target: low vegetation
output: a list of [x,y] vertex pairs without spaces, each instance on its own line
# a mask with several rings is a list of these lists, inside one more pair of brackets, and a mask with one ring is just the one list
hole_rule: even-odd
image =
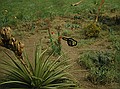
[[[5,29],[0,37],[0,45],[4,47],[8,48],[18,55],[19,52],[21,57],[13,57],[8,53],[4,52],[6,59],[0,58],[0,73],[2,69],[2,74],[4,74],[3,78],[0,77],[0,85],[2,89],[8,87],[13,88],[15,87],[28,88],[32,87],[34,89],[62,89],[66,88],[71,89],[76,87],[76,85],[71,78],[71,76],[65,71],[71,72],[71,70],[66,70],[69,66],[73,61],[76,63],[73,67],[81,68],[75,70],[80,70],[84,69],[88,71],[87,78],[84,78],[84,83],[86,79],[88,83],[92,82],[93,85],[105,85],[115,83],[120,83],[120,34],[120,1],[118,0],[59,0],[6,0],[4,1],[0,0],[0,33],[2,29],[7,27],[13,30],[12,31],[11,34],[5,34],[4,31],[9,31]],[[22,41],[26,42],[26,39],[30,39],[31,36],[36,36],[36,34],[40,34],[38,38],[40,39],[43,45],[42,46],[38,45],[35,49],[35,54],[31,62],[28,57],[32,55],[22,54],[23,50],[23,47],[26,48],[28,44],[23,45]],[[63,58],[60,60],[61,56],[64,52],[70,56],[70,61]],[[77,78],[79,74],[73,72],[74,77]],[[78,86],[81,85],[81,79],[77,79],[79,84]],[[37,37],[34,37],[34,41],[38,41]],[[49,53],[45,48],[50,48]],[[77,57],[74,58],[73,54],[75,54]],[[87,83],[82,85],[86,87]],[[34,42],[33,42],[29,43],[34,45]],[[22,50],[18,50],[18,48],[22,49]],[[7,43],[3,41],[8,41]],[[14,87],[11,85],[15,85]],[[10,35],[10,37],[7,36]]]
[[90,24],[86,27],[84,29],[84,35],[87,37],[85,38],[98,37],[101,29],[100,26],[95,23],[92,23]]
[[80,57],[80,58],[78,63],[83,66],[88,70],[89,70],[88,81],[89,79],[92,83],[97,84],[103,84],[103,85],[107,83],[107,84],[109,83],[116,82],[116,81],[118,82],[119,81],[119,77],[120,71],[118,70],[119,64],[118,60],[119,62],[118,56],[120,55],[117,52],[113,54],[114,53],[104,52],[96,52],[90,51],[85,53]]

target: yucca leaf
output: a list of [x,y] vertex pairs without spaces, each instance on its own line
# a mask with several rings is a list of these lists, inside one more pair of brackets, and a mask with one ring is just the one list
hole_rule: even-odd
[[[49,72],[53,70],[53,66],[56,66],[55,65],[57,62],[61,57],[60,55],[60,57],[56,59],[56,60],[52,62],[45,72],[43,76],[44,79],[45,77]],[[56,68],[54,67],[54,71],[57,67]]]
[[33,76],[31,77],[37,80],[43,81],[43,79],[41,78],[35,77],[37,76]]
[[[21,71],[22,72],[29,77],[30,80],[32,80],[32,76],[30,75],[28,71],[24,65],[25,64],[22,64],[20,60],[16,58],[14,59],[7,53],[5,52],[7,55],[11,60],[18,69],[17,72],[19,69],[19,73]],[[21,58],[21,60],[22,60],[22,59]]]
[[[0,62],[1,65],[0,66],[1,70],[4,70],[9,68],[14,69],[19,69],[15,67],[15,65],[10,62],[4,61],[6,60],[0,60],[3,62]],[[7,68],[6,69],[6,67],[7,67]]]
[[53,76],[50,77],[44,81],[42,85],[47,85],[58,79],[60,79],[62,77],[67,75],[67,73],[60,73],[62,74],[57,74]]
[[66,61],[67,60],[64,60],[60,62],[56,62],[52,64],[55,66],[51,66],[50,72],[51,71],[57,69],[57,68],[62,66]]
[[40,66],[39,75],[38,73],[39,77],[42,77],[43,76],[45,71],[47,71],[48,65],[49,67],[48,62],[50,61],[46,60],[43,60],[41,65]]
[[24,67],[21,67],[24,65],[21,65],[21,64],[16,57],[14,60],[6,51],[5,54],[7,54],[7,55],[12,61],[15,65],[17,67],[23,72],[27,73]]
[[52,71],[54,72],[49,72],[49,74],[46,78],[45,80],[49,79],[50,78],[59,74],[65,73],[63,71],[67,68],[69,67],[67,65],[66,67],[59,69]]
[[51,86],[56,87],[54,86],[58,87],[56,86],[60,87],[64,87],[73,86],[77,86],[73,83],[58,83],[54,84],[50,84],[44,87],[53,87]]
[[13,69],[19,72],[20,73],[21,72],[22,74],[23,72],[22,73],[21,70],[17,67],[11,62],[6,61],[8,60],[4,61],[6,60],[1,60],[4,62],[1,62],[1,68],[4,70],[13,70]]
[[[62,62],[57,62],[56,64],[52,65],[48,72],[47,71],[47,75],[46,73],[44,77],[46,78],[47,76],[51,76],[52,75],[52,71],[55,71],[54,74],[59,70],[59,73],[61,71],[62,72],[63,71],[67,68],[71,66],[72,65],[64,66],[62,69],[62,71],[61,69],[62,66],[65,61],[60,61]],[[51,75],[50,73],[51,71]]]
[[25,58],[23,59],[26,59],[28,66],[28,68],[32,71],[30,72],[34,73],[33,70],[32,64],[30,62],[27,54],[25,52],[23,53]]
[[[34,54],[36,55],[35,62],[36,60],[35,65],[36,63],[35,67],[34,76],[39,77],[37,78],[41,78],[40,75],[41,73],[42,75],[41,70],[41,65],[43,64],[42,60],[43,62],[42,58],[45,53],[46,53],[47,49],[45,50],[41,53],[40,54],[41,50],[40,52],[41,48],[38,46],[36,46],[40,48],[36,48],[36,52],[38,52]],[[36,82],[36,83],[38,86],[39,82],[41,82],[41,81],[37,79]],[[37,53],[38,53],[38,54],[37,55]]]
[[41,58],[43,57],[43,54],[48,50],[45,50],[42,54],[39,60],[42,60],[39,62],[39,66],[37,66],[37,69],[39,70],[36,71],[37,75],[35,76],[42,77],[44,72],[45,70],[46,72],[46,68],[43,67],[47,67],[48,63],[48,59],[50,59],[50,58],[53,54],[53,53],[50,55],[45,59]]
[[[7,66],[3,66],[4,73],[5,71],[6,73],[4,74],[8,75],[9,73],[9,76],[13,76],[14,80],[15,78],[18,79],[19,78],[20,79],[24,80],[28,81],[26,80],[30,81],[30,79],[28,75],[27,75],[19,69],[15,67],[11,67],[9,64],[9,66],[5,65]],[[17,76],[18,78],[16,78]],[[12,65],[12,64],[11,63],[11,65]]]
[[[41,52],[41,49],[39,47],[41,46],[37,45],[36,44],[35,55],[35,70],[36,72],[36,67],[38,62],[39,56]],[[40,49],[40,50],[39,51],[39,49]]]
[[39,55],[38,56],[37,58],[39,59],[36,59],[37,61],[36,65],[35,74],[37,77],[39,75],[41,66],[43,64],[42,60],[43,62],[42,57],[45,53],[47,50],[47,49],[44,51]]
[[0,83],[0,86],[4,86],[5,84],[5,87],[8,83],[9,85],[12,84],[10,85],[15,84],[21,84],[27,86],[28,86],[30,85],[25,82],[17,81],[6,81],[8,82],[4,82]]
[[41,65],[40,68],[39,73],[39,77],[42,77],[43,79],[44,73],[48,70],[49,72],[49,69],[48,69],[51,64],[50,63],[52,62],[49,61],[50,57],[52,57],[54,53],[53,51],[47,58],[43,60]]
[[59,88],[55,87],[47,86],[49,87],[45,86],[41,88],[46,89],[57,89]]
[[[50,79],[51,81],[53,77],[53,80],[55,76],[61,76],[62,78],[61,74],[64,75],[69,74],[67,73],[62,72],[67,68],[69,67],[67,66],[61,69],[56,70],[52,72],[49,72],[49,74],[44,81],[46,81],[42,84],[46,83],[44,84],[48,83],[48,80],[50,83]],[[56,77],[56,79],[57,79],[57,78]]]

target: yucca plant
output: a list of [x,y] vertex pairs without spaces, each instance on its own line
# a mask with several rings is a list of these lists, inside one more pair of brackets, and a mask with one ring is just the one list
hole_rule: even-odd
[[65,87],[66,87],[65,89],[68,87],[72,87],[71,88],[75,87],[75,84],[68,78],[70,78],[69,74],[64,71],[65,69],[69,67],[69,65],[65,65],[66,60],[57,61],[61,58],[61,56],[59,57],[55,60],[50,60],[50,56],[51,57],[53,53],[50,55],[46,56],[46,54],[45,54],[47,50],[46,50],[42,52],[41,50],[41,46],[36,46],[35,57],[33,65],[31,62],[30,64],[30,62],[27,55],[25,54],[23,58],[24,59],[20,59],[15,57],[14,58],[9,55],[9,54],[5,52],[6,55],[8,56],[9,60],[5,59],[7,60],[1,60],[0,68],[4,71],[2,71],[2,74],[5,74],[3,79],[0,83],[0,87],[4,88],[20,88],[37,89],[59,89]]

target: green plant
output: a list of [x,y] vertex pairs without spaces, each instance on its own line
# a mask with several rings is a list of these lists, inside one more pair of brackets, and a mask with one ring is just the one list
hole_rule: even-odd
[[119,34],[117,35],[113,30],[112,34],[109,35],[108,41],[111,42],[112,42],[112,46],[117,50],[120,50],[120,43]]
[[0,87],[5,88],[23,88],[40,89],[56,89],[64,87],[71,87],[71,88],[75,86],[75,84],[68,78],[69,74],[63,71],[70,66],[68,65],[64,65],[66,61],[67,60],[61,60],[59,63],[58,61],[61,57],[61,56],[59,57],[55,60],[50,60],[50,58],[52,55],[52,54],[48,56],[45,55],[46,51],[41,52],[41,46],[37,45],[36,47],[34,63],[33,64],[31,63],[30,62],[27,55],[25,54],[23,58],[24,59],[13,57],[12,57],[7,53],[5,52],[8,57],[9,60],[5,59],[1,61],[0,67],[3,71],[2,74],[6,74],[1,82],[1,78],[0,80]]
[[80,56],[80,59],[78,61],[79,64],[83,66],[87,69],[89,69],[94,66],[92,60],[89,60],[91,52],[88,52]]
[[[61,41],[60,30],[59,26],[55,29],[57,29],[57,39],[53,38],[51,34],[50,29],[48,29],[48,32],[51,45],[52,51],[56,53],[55,54],[61,55],[61,49],[62,45],[61,47]],[[53,32],[51,33],[55,35],[55,33]]]
[[115,65],[116,63],[115,67],[117,72],[117,79],[116,79],[120,84],[120,54],[119,56],[120,52],[120,51],[116,51],[115,56]]
[[0,23],[0,27],[5,26],[12,26],[10,25],[15,26],[18,24],[16,24],[17,22],[17,20],[15,16],[14,15],[13,16],[11,12],[6,9],[7,10],[2,10],[0,14],[1,15],[0,18],[1,19]]
[[3,10],[1,13],[2,17],[1,18],[1,26],[5,26],[8,25],[9,21],[10,12],[9,14],[8,10]]
[[70,30],[63,30],[62,35],[65,36],[69,36],[70,34]]
[[78,47],[77,45],[78,48],[81,47],[93,44],[95,41],[94,37],[93,39],[82,39],[79,41],[78,42]]
[[80,26],[75,20],[73,23],[69,23],[65,24],[65,28],[67,29],[71,29],[71,30],[75,29],[80,28]]
[[114,55],[113,53],[103,52],[94,52],[90,51],[88,52],[84,54],[82,54],[84,55],[80,57],[79,63],[84,66],[88,69],[89,69],[89,73],[88,78],[93,84],[104,84],[114,82],[117,80],[118,80],[117,77],[117,72],[115,67],[116,65],[115,60],[116,60]]
[[91,23],[87,25],[84,29],[84,35],[87,37],[85,38],[98,37],[101,29],[100,26],[95,23]]

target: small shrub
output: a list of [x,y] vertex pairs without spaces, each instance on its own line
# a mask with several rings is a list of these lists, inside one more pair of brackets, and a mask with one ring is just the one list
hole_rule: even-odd
[[72,30],[80,28],[80,26],[75,20],[74,22],[65,24],[65,28],[68,29]]
[[78,61],[80,65],[84,66],[86,69],[91,69],[89,68],[93,67],[93,63],[92,60],[89,60],[90,56],[90,54],[89,56],[90,52],[86,52],[88,53],[82,55]]
[[116,50],[120,50],[120,42],[119,35],[115,35],[114,31],[113,33],[109,35],[108,41],[111,42],[112,42],[113,49],[114,47]]
[[90,23],[92,24],[88,24],[84,29],[84,34],[86,38],[97,37],[98,37],[101,29],[96,23]]
[[55,36],[55,33],[53,32],[51,33],[50,29],[48,27],[48,32],[51,45],[52,51],[56,53],[55,54],[61,55],[61,46],[62,48],[61,43],[61,38],[60,33],[61,27],[59,26],[56,27],[57,33],[57,40],[54,36],[53,38],[52,35],[53,33]]
[[117,82],[119,82],[120,84],[120,51],[116,51],[115,56],[115,65],[116,63],[115,67],[117,72],[117,80],[116,78]]
[[115,66],[116,65],[115,61],[115,57],[113,53],[103,52],[95,52],[89,51],[91,52],[88,52],[82,55],[79,60],[79,63],[88,69],[89,69],[90,73],[89,71],[88,80],[89,80],[94,84],[105,84],[113,82],[115,82],[117,77],[117,72]]
[[71,31],[69,30],[63,30],[62,35],[65,36],[70,36],[71,35]]

